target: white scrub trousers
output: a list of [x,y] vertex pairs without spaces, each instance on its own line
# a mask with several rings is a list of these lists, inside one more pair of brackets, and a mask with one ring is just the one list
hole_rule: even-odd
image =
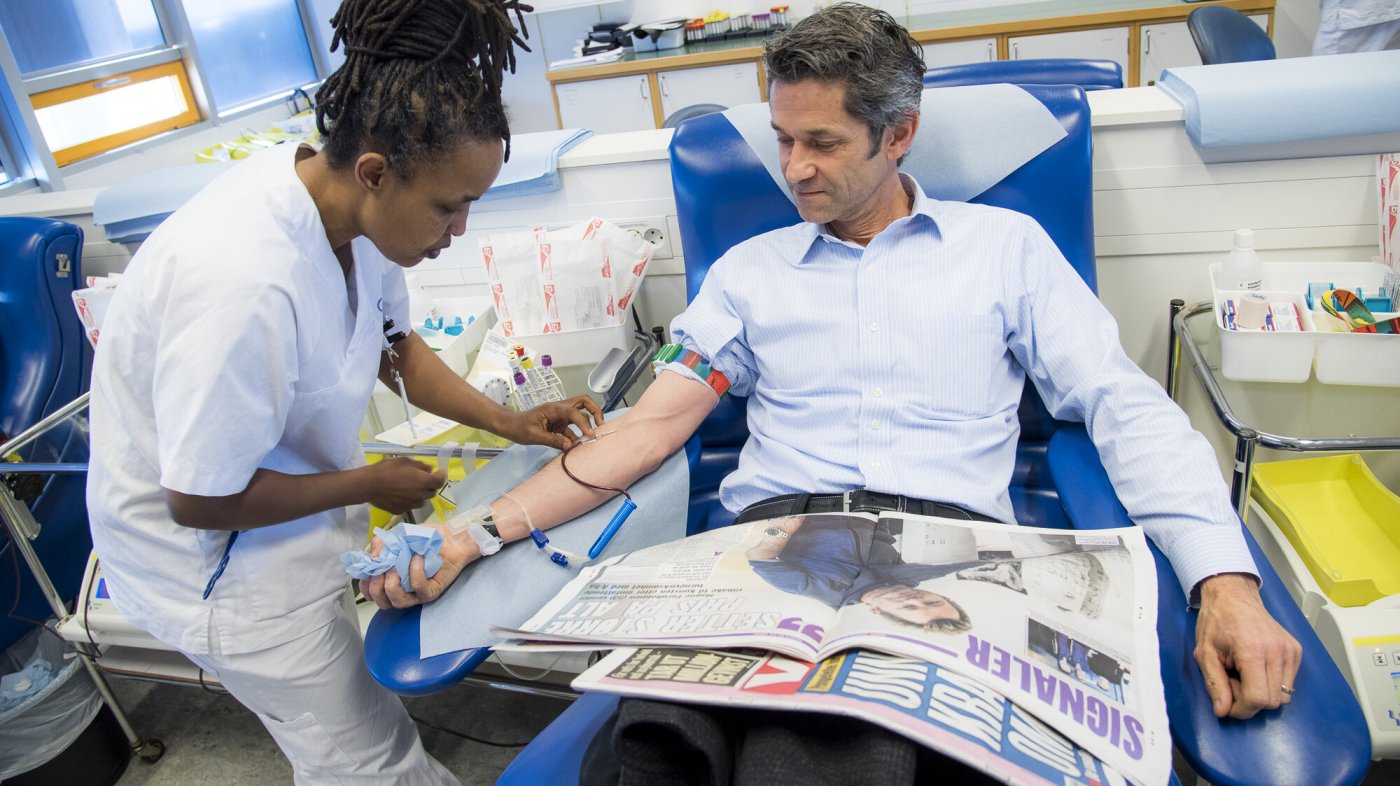
[[245,706],[254,711],[293,765],[295,783],[299,786],[318,786],[322,784],[438,784],[460,786],[460,782],[424,750],[415,725],[398,697],[372,679],[364,662],[362,637],[355,619],[343,603],[336,603],[340,610],[333,622],[296,639],[262,651],[232,655],[186,655],[218,680]]

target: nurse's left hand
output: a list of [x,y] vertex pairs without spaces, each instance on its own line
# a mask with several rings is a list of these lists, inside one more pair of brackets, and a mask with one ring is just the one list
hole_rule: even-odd
[[536,444],[547,445],[563,451],[578,439],[568,427],[576,425],[585,437],[594,437],[593,424],[603,423],[603,413],[596,403],[585,394],[558,402],[547,403],[519,413],[514,413],[512,419],[506,423],[500,435],[518,444]]
[[[405,608],[434,601],[443,594],[464,568],[480,556],[479,549],[465,532],[453,534],[444,524],[427,524],[443,534],[443,544],[439,552],[444,562],[431,579],[425,575],[424,558],[416,554],[410,562],[409,575],[412,592],[404,592],[399,574],[396,569],[359,581],[362,595],[372,600],[382,609]],[[377,554],[382,545],[377,537],[371,546],[371,554]]]

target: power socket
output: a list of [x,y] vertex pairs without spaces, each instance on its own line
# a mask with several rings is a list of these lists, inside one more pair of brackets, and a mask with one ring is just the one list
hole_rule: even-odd
[[655,217],[615,220],[614,224],[644,239],[653,245],[655,249],[652,255],[652,260],[670,259],[674,256],[670,235],[665,217],[660,216]]

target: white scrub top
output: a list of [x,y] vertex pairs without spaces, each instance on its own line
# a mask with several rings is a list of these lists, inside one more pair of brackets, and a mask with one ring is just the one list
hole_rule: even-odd
[[335,603],[320,602],[342,593],[348,584],[338,553],[363,545],[367,508],[337,509],[240,534],[228,565],[207,601],[200,598],[222,555],[231,533],[180,526],[172,521],[161,487],[192,495],[225,496],[243,491],[258,467],[294,474],[343,470],[364,464],[358,431],[369,403],[384,342],[382,324],[386,315],[406,327],[407,296],[402,269],[385,259],[365,237],[353,241],[354,261],[348,280],[333,253],[317,208],[294,169],[296,146],[284,145],[250,158],[217,179],[163,223],[140,248],[122,278],[98,338],[91,396],[92,451],[87,498],[94,544],[118,608],[127,619],[172,646],[191,653],[233,654],[263,650],[332,621]]

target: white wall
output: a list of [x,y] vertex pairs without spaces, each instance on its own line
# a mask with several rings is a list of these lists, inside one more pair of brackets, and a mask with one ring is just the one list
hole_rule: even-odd
[[1277,55],[1282,58],[1310,56],[1313,41],[1320,22],[1320,0],[1276,0],[1273,38]]

